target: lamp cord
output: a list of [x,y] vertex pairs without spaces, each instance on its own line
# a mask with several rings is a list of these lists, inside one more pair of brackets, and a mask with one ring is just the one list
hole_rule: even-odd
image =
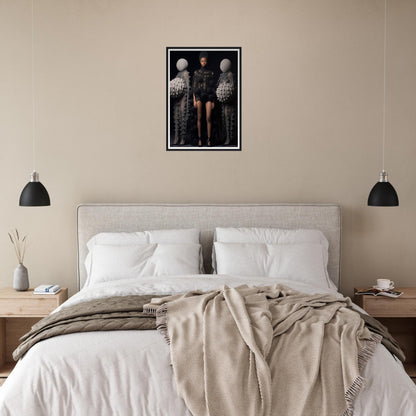
[[384,173],[385,161],[385,150],[386,128],[386,66],[387,32],[387,0],[385,0],[384,24],[384,84],[383,86],[384,90],[383,105],[383,133],[382,156],[382,170]]
[[31,15],[32,21],[32,131],[33,153],[33,170],[36,171],[36,145],[35,147],[36,139],[36,135],[35,112],[35,89],[34,60],[34,0],[32,0],[32,17]]

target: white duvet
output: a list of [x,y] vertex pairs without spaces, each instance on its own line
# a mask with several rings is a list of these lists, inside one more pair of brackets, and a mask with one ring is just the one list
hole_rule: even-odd
[[[29,416],[181,416],[190,415],[183,401],[177,397],[169,355],[169,348],[162,336],[155,331],[106,331],[71,334],[55,337],[36,344],[19,362],[0,390],[0,416]],[[368,362],[364,374],[367,383],[355,401],[354,416],[416,416],[416,387],[406,374],[401,364],[383,346],[379,345],[373,358]],[[126,280],[85,288],[68,300],[60,308],[96,298],[132,294],[167,294],[180,293],[192,290],[215,290],[222,285],[235,286],[242,284],[261,285],[281,283],[306,293],[321,293],[325,291],[305,284],[267,278],[241,278],[233,276],[209,275],[192,276],[172,276],[168,278],[152,277],[138,281]],[[326,291],[335,293],[331,288]]]

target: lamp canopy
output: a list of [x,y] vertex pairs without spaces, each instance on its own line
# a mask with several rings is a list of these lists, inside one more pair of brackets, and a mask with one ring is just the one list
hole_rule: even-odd
[[388,180],[387,172],[383,171],[380,174],[380,180],[374,186],[370,192],[368,199],[368,206],[399,206],[399,201],[398,196],[394,188]]
[[43,184],[39,180],[39,174],[34,171],[31,175],[31,180],[27,183],[22,192],[20,196],[19,203],[20,206],[50,206],[50,198],[48,193],[46,189]]

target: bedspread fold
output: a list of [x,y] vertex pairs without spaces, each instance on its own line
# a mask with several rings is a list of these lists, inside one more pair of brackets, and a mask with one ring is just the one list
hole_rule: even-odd
[[194,416],[270,416],[321,416],[352,415],[354,399],[363,385],[362,371],[381,339],[381,335],[370,332],[359,315],[348,307],[352,304],[349,298],[340,298],[329,294],[307,295],[281,285],[250,288],[246,285],[235,288],[224,287],[219,290],[204,293],[195,292],[156,299],[144,307],[145,312],[156,313],[158,328],[170,343],[171,359],[178,392]]

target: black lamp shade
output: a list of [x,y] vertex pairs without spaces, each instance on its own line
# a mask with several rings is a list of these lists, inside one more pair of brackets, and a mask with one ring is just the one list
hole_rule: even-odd
[[369,195],[368,200],[368,206],[399,206],[399,201],[398,196],[393,186],[388,182],[378,182],[372,189]]
[[46,189],[41,182],[36,181],[32,181],[27,183],[22,192],[20,196],[19,203],[20,206],[50,206],[50,198],[48,193]]

